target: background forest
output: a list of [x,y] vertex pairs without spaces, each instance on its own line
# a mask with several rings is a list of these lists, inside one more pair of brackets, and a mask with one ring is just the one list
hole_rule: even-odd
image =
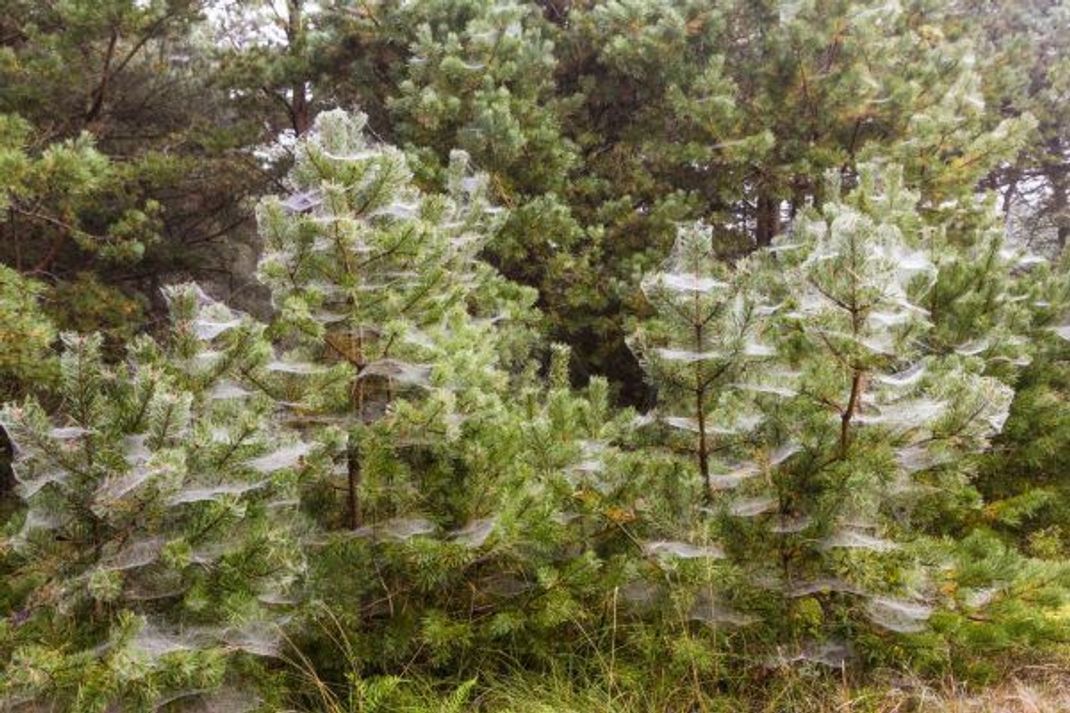
[[1059,0],[0,0],[0,711],[786,711],[1069,710],[1070,650],[1070,2]]

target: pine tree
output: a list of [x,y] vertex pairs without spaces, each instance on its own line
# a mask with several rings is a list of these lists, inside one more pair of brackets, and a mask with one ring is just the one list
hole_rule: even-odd
[[5,233],[5,257],[16,270],[33,275],[53,274],[58,259],[72,249],[118,264],[137,262],[151,243],[157,239],[159,206],[154,200],[126,207],[105,219],[92,214],[96,206],[122,191],[123,171],[98,149],[92,134],[82,133],[64,141],[48,142],[42,151],[33,146],[40,141],[26,121],[14,114],[0,114],[0,159],[6,169],[0,187],[0,207],[3,217],[0,229]]
[[714,441],[747,434],[757,425],[756,414],[740,412],[747,407],[738,398],[738,386],[761,361],[775,354],[774,348],[762,342],[767,320],[775,309],[761,291],[757,276],[745,261],[730,269],[716,258],[712,228],[698,224],[681,228],[673,252],[662,272],[648,276],[643,283],[644,293],[659,316],[657,321],[647,321],[632,342],[657,388],[660,406],[674,413],[659,416],[670,427],[695,434],[693,446],[707,501],[714,494],[715,480],[711,474],[710,457],[717,447]]
[[491,4],[451,0],[402,9],[399,18],[414,28],[407,73],[390,105],[399,144],[419,157],[419,167],[432,175],[445,169],[444,160],[455,147],[467,151],[478,165],[494,175],[499,200],[510,201],[561,186],[574,160],[569,142],[563,140],[549,97],[553,87],[554,49],[536,9],[514,2]]
[[283,201],[269,200],[261,206],[260,222],[267,246],[259,271],[281,313],[275,331],[290,338],[296,348],[285,358],[267,365],[275,380],[307,397],[301,407],[336,419],[347,432],[345,520],[350,528],[359,528],[364,518],[359,440],[365,424],[377,420],[400,394],[425,391],[430,399],[419,407],[401,407],[395,415],[400,427],[447,434],[457,429],[450,423],[468,408],[466,391],[500,380],[493,372],[498,358],[497,321],[523,316],[532,300],[528,292],[501,281],[490,267],[474,258],[497,221],[496,211],[486,203],[486,178],[469,174],[466,154],[454,153],[446,195],[424,195],[412,186],[406,158],[396,149],[370,142],[364,135],[364,117],[338,111],[319,115],[313,132],[300,143],[292,177],[294,193]]
[[[963,354],[947,351],[930,341],[931,312],[923,306],[947,266],[941,242],[918,240],[926,235],[912,215],[919,196],[906,189],[896,168],[865,166],[855,192],[841,200],[835,188],[819,219],[806,218],[795,228],[795,243],[784,243],[779,249],[793,267],[789,285],[799,337],[794,348],[803,350],[800,396],[807,408],[798,436],[805,454],[816,454],[815,462],[799,464],[780,484],[778,513],[793,518],[782,530],[793,530],[808,517],[824,538],[783,572],[792,587],[800,573],[791,566],[837,568],[835,574],[846,575],[844,590],[876,588],[865,610],[873,622],[891,631],[916,632],[930,610],[924,599],[935,595],[922,580],[913,580],[909,559],[877,580],[863,581],[868,569],[838,551],[894,552],[900,546],[882,535],[912,535],[911,518],[899,509],[922,489],[913,476],[983,447],[988,437],[1002,427],[1013,392],[996,379],[983,376],[983,365]],[[935,482],[952,498],[960,497],[962,476],[953,469],[937,470]],[[920,600],[895,598],[904,594]]]
[[166,345],[143,336],[130,343],[126,361],[112,367],[102,359],[100,335],[63,335],[59,407],[50,415],[34,399],[4,409],[3,422],[16,447],[15,471],[26,510],[10,541],[16,566],[10,587],[18,598],[12,625],[5,632],[6,672],[3,691],[8,702],[29,699],[61,705],[70,710],[151,710],[173,699],[212,693],[240,669],[254,683],[257,668],[243,655],[277,656],[281,616],[297,594],[305,564],[295,534],[296,473],[317,461],[313,448],[273,426],[274,403],[256,395],[246,377],[267,355],[260,328],[188,284],[168,290],[174,322]]
[[45,305],[59,330],[104,331],[108,345],[134,337],[147,322],[167,316],[159,286],[194,275],[218,292],[248,278],[251,251],[248,203],[278,177],[273,164],[261,161],[260,143],[275,136],[265,120],[277,109],[252,111],[245,92],[230,92],[204,3],[183,0],[76,0],[59,4],[8,0],[0,11],[0,163],[4,166],[0,187],[0,261],[47,285]]
[[[762,292],[781,302],[768,311],[764,348],[751,351],[766,358],[723,386],[721,421],[753,436],[724,443],[711,484],[721,489],[714,501],[712,527],[732,565],[743,570],[733,589],[708,595],[707,608],[714,611],[722,600],[721,620],[736,624],[754,619],[726,614],[747,590],[754,596],[751,613],[765,616],[774,641],[790,644],[778,660],[842,661],[848,650],[838,643],[800,644],[799,637],[808,630],[864,643],[855,614],[860,613],[881,629],[905,633],[922,632],[935,604],[948,605],[923,565],[934,557],[924,539],[908,544],[917,534],[913,512],[926,497],[963,498],[965,485],[959,464],[964,455],[981,449],[1002,426],[1013,392],[985,371],[972,346],[945,349],[926,306],[942,272],[952,264],[947,245],[926,238],[915,212],[918,195],[906,189],[897,168],[865,166],[857,188],[844,198],[833,181],[821,210],[802,215],[788,236],[719,282],[710,275],[731,273],[701,252],[709,267],[700,275],[675,274],[679,284],[693,289],[745,283],[739,273],[756,272],[745,292],[753,305],[769,304]],[[693,348],[694,362],[718,364],[722,354],[707,341]],[[692,319],[674,302],[660,312],[662,319]],[[670,554],[685,558],[694,546],[676,542]],[[654,368],[656,384],[679,376]],[[744,348],[730,365],[742,372]],[[681,247],[693,240],[693,233],[683,231]],[[737,330],[716,330],[738,340]]]
[[[581,162],[574,141],[564,136],[575,100],[554,83],[558,61],[557,30],[532,3],[436,0],[418,3],[382,3],[323,14],[323,32],[329,39],[317,53],[318,86],[343,106],[353,103],[368,111],[375,134],[405,150],[418,184],[429,190],[445,189],[450,154],[456,147],[466,151],[477,168],[488,175],[490,200],[509,209],[500,228],[484,247],[484,257],[510,279],[538,289],[551,340],[576,333],[567,323],[568,319],[592,328],[583,338],[593,343],[600,338],[582,315],[564,316],[575,304],[578,280],[593,288],[582,295],[586,305],[600,299],[594,266],[590,262],[598,236],[580,224],[569,205],[574,170]],[[576,363],[576,371],[586,371],[586,364]]]

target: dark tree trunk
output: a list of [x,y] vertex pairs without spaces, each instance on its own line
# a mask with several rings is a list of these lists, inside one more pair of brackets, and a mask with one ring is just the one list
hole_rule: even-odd
[[292,122],[295,133],[299,136],[306,133],[310,125],[310,111],[307,94],[307,86],[305,82],[296,82],[292,89],[293,94],[292,111]]
[[1052,190],[1051,207],[1055,224],[1058,249],[1060,256],[1065,249],[1070,236],[1070,199],[1068,195],[1070,191],[1070,185],[1066,166],[1060,165],[1050,172],[1050,179]]
[[[291,87],[292,95],[290,109],[293,130],[299,136],[306,133],[311,123],[310,108],[308,98],[308,83],[302,78],[294,81]],[[290,54],[299,59],[304,55],[305,47],[305,31],[302,12],[303,0],[288,0],[288,19],[287,34]]]
[[780,228],[780,208],[779,201],[766,189],[762,189],[758,197],[757,210],[756,244],[760,247],[769,246]]
[[350,529],[358,529],[362,523],[362,515],[359,491],[362,477],[359,442],[351,432],[348,441],[346,455],[347,474],[348,478],[347,501],[347,523]]

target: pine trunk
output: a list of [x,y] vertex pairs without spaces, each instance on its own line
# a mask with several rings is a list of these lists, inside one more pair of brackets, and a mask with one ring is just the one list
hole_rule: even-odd
[[758,198],[757,213],[756,242],[759,247],[768,247],[775,236],[779,231],[780,211],[779,201],[769,193],[767,189],[763,189]]

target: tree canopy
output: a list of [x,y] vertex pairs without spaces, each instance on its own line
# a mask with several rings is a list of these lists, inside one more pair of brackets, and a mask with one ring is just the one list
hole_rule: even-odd
[[1062,667],[1070,656],[1070,482],[1066,476],[1070,339],[1067,6],[1066,0],[543,0],[264,0],[0,0],[0,590],[0,708],[16,710],[545,710],[818,710],[873,680],[993,682],[1021,667]]

